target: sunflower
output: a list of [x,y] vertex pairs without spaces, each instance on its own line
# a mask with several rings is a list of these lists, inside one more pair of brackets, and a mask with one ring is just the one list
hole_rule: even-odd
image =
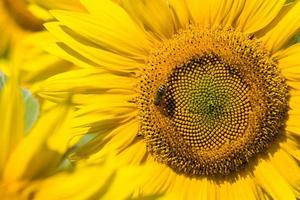
[[72,94],[71,102],[77,107],[76,124],[80,127],[89,127],[89,132],[99,134],[76,153],[76,157],[83,158],[89,157],[89,162],[94,162],[113,150],[118,152],[116,156],[120,163],[139,165],[145,163],[154,164],[154,170],[151,174],[143,173],[147,183],[142,185],[135,195],[140,196],[155,193],[163,193],[181,199],[291,199],[300,198],[300,157],[299,144],[300,128],[299,123],[300,65],[299,61],[300,45],[290,43],[300,27],[300,1],[287,3],[283,0],[232,0],[228,1],[164,0],[123,0],[117,3],[107,0],[82,0],[86,12],[51,11],[57,22],[46,23],[46,27],[56,38],[56,43],[47,46],[47,50],[77,64],[81,69],[53,76],[40,85],[39,93],[42,97],[54,99],[64,93]]

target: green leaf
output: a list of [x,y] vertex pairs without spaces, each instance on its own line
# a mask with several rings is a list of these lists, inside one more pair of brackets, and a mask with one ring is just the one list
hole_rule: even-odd
[[292,44],[295,44],[300,42],[300,33],[297,33],[292,39]]
[[294,2],[296,0],[286,0],[286,4]]
[[25,132],[28,133],[31,129],[35,123],[38,118],[40,108],[38,100],[32,95],[30,91],[26,89],[22,89],[23,96],[25,108]]
[[295,37],[295,40],[298,44],[300,41],[300,33],[298,33]]
[[[23,88],[21,89],[23,96],[25,111],[25,133],[28,133],[31,129],[38,118],[40,108],[38,100],[33,96],[29,90]],[[7,80],[7,78],[0,70],[0,91],[1,91],[5,84]]]
[[6,81],[6,77],[0,70],[0,91],[2,89]]

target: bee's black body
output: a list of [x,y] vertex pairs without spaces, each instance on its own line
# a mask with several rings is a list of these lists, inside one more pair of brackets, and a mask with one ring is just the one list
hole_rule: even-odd
[[160,85],[157,91],[156,95],[154,99],[154,105],[158,105],[156,106],[160,105],[161,101],[162,101],[164,96],[165,96],[166,92],[166,86],[164,85]]

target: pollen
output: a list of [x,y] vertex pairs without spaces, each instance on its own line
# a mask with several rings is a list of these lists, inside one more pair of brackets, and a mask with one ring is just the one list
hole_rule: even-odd
[[165,164],[177,172],[190,176],[211,175],[227,175],[244,168],[256,155],[265,151],[276,139],[283,129],[288,109],[288,88],[285,80],[281,75],[276,62],[271,58],[270,54],[257,39],[241,33],[229,28],[212,30],[206,29],[196,26],[192,26],[185,30],[180,32],[173,38],[163,42],[151,53],[139,81],[138,90],[139,95],[137,105],[139,109],[140,127],[139,133],[143,136],[148,151],[155,157],[157,161]]

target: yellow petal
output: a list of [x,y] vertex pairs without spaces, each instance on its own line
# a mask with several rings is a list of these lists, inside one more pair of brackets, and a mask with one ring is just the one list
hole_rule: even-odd
[[291,187],[286,180],[284,180],[277,170],[273,167],[270,161],[260,160],[258,164],[255,168],[254,171],[254,175],[257,182],[273,199],[284,200],[295,200],[295,196]]
[[126,90],[132,90],[135,83],[134,79],[128,77],[120,76],[109,73],[105,73],[105,71],[100,69],[79,69],[81,70],[76,70],[59,74],[52,77],[41,83],[38,88],[36,92],[40,95],[46,98],[50,98],[54,96],[59,95],[62,93],[93,93],[115,89]]
[[145,184],[141,187],[140,192],[143,196],[146,196],[152,194],[158,194],[173,193],[170,189],[171,186],[175,184],[176,180],[177,174],[175,173],[169,168],[166,165],[155,162],[157,161],[151,160],[147,160],[147,163],[153,163],[154,167],[153,168],[153,172],[152,174],[147,176],[147,181],[145,181]]
[[278,23],[291,9],[294,5],[294,1],[289,1],[285,3],[282,8],[278,14],[269,24],[259,31],[254,34],[259,38],[263,36],[275,27]]
[[290,131],[296,134],[300,135],[300,123],[299,125],[300,114],[299,110],[300,96],[295,95],[291,95],[290,98],[289,103],[289,107],[291,108],[288,113],[288,118],[286,122],[286,130]]
[[152,34],[160,39],[164,39],[171,38],[174,33],[176,32],[174,19],[170,10],[169,6],[165,0],[148,1],[132,0],[122,0],[122,5],[127,12],[131,15],[131,17],[145,29],[149,29]]
[[[90,166],[80,166],[76,168],[74,172],[66,172],[60,173],[49,178],[40,183],[35,194],[35,199],[40,200],[59,200],[63,199],[76,200],[88,199],[92,197],[101,191],[102,191],[102,194],[106,192],[108,188],[111,184],[115,177],[115,168],[113,165],[107,166],[109,165],[101,166],[94,165]],[[97,195],[101,197],[101,193]]]
[[263,0],[265,1],[257,0],[247,0],[249,1],[245,1],[244,9],[242,11],[237,21],[236,28],[241,31],[247,33],[252,33],[257,31],[263,28],[268,24],[276,17],[283,6],[285,2],[285,0]]
[[[289,115],[288,119],[286,123],[287,126],[292,125],[290,126],[295,126],[300,127],[299,123],[298,125],[297,122],[297,120],[298,122],[300,118],[300,114],[299,110],[295,109],[296,110],[289,110]],[[290,105],[292,105],[291,103]]]
[[296,57],[299,57],[300,51],[300,44],[296,44],[280,51],[276,52],[273,56],[274,59],[278,60],[279,64],[279,67],[282,69],[287,68],[294,67],[298,65],[299,65],[299,60],[296,59]]
[[224,25],[222,26],[229,27],[234,26],[235,22],[237,18],[241,13],[245,5],[246,0],[240,0],[236,1],[229,1],[226,5],[223,12],[225,12],[225,10],[228,10],[228,14],[226,15],[225,16],[222,23]]
[[277,169],[280,174],[289,184],[293,189],[294,192],[297,198],[299,198],[300,196],[300,169],[298,164],[294,159],[281,149],[280,149],[272,155],[270,159],[272,163],[273,166]]
[[190,199],[192,196],[196,196],[197,194],[192,195],[190,192],[191,186],[191,182],[190,178],[186,177],[182,175],[177,175],[176,173],[175,177],[176,179],[174,181],[173,186],[171,190],[169,190],[169,192],[175,194],[178,200]]
[[[76,39],[75,35],[78,33],[73,32],[60,23],[53,22],[45,25],[49,31],[53,33],[58,39],[58,41],[50,46],[46,47],[48,51],[58,56],[68,60],[83,67],[87,66],[92,67],[99,67],[104,68],[110,71],[132,72],[137,70],[141,64],[144,59],[139,57],[139,60],[128,58],[126,54],[117,53],[111,52],[101,46],[94,44],[90,41],[85,38],[81,37],[81,39]],[[58,42],[62,40],[64,42]],[[93,30],[96,32],[98,30]]]
[[153,174],[153,170],[154,166],[150,164],[146,164],[148,165],[143,165],[139,167],[133,167],[135,166],[125,168],[117,171],[116,177],[112,184],[110,188],[111,188],[101,199],[107,200],[116,199],[125,199],[132,195],[132,193],[136,190],[142,185],[144,184],[147,179],[145,179],[145,176],[149,176],[149,175]]
[[200,179],[194,178],[188,178],[182,175],[177,175],[177,174],[173,172],[175,175],[175,179],[167,193],[168,194],[174,194],[177,198],[182,200],[189,199],[193,199],[198,200],[205,199],[212,200],[217,198],[217,187],[218,187],[216,183],[204,177],[198,178]]
[[271,52],[275,52],[279,50],[284,45],[296,34],[299,29],[300,25],[300,14],[299,16],[300,8],[300,1],[295,1],[293,6],[282,18],[266,35],[260,39],[264,42]]
[[109,151],[107,152],[114,150],[112,151],[119,152],[127,148],[133,141],[137,136],[139,128],[139,124],[138,120],[133,120],[118,128],[108,135],[103,139],[108,141],[107,142],[103,150],[104,152],[106,148]]
[[139,164],[144,160],[148,153],[146,150],[146,147],[144,142],[140,141],[137,142],[131,145],[125,150],[118,155],[118,157],[117,157],[120,163],[133,164]]
[[[92,111],[89,113],[77,115],[72,121],[75,127],[73,129],[74,134],[78,134],[81,135],[86,128],[91,133],[97,133],[88,143],[82,146],[76,151],[75,158],[76,159],[94,154],[91,160],[99,160],[108,153],[113,150],[118,152],[124,148],[128,146],[135,137],[137,133],[137,127],[135,118],[138,114],[129,109],[120,107],[115,109],[107,108],[101,112],[97,111]],[[108,145],[104,146],[105,142]],[[102,147],[101,151],[98,150]],[[79,112],[82,113],[80,109]]]
[[185,1],[177,0],[170,0],[169,2],[170,10],[172,11],[173,21],[174,21],[176,25],[176,29],[185,28],[187,28],[189,24],[190,19],[190,15]]
[[297,94],[300,92],[299,90],[290,90],[290,95],[291,93],[290,97],[289,106],[291,109],[290,111],[295,111],[296,113],[294,114],[299,114],[298,110],[299,112],[300,99],[300,95]]
[[[101,47],[118,53],[122,53],[129,56],[142,57],[148,54],[148,53],[151,48],[151,43],[148,39],[145,34],[132,20],[122,8],[112,1],[108,0],[94,1],[96,0],[86,0],[82,2],[87,9],[92,14],[62,11],[53,11],[52,14],[64,25],[69,28],[65,31],[71,30],[70,34],[78,40],[82,40],[88,45],[92,45],[101,48]],[[92,11],[96,9],[96,13]]]
[[131,91],[116,91],[116,93],[112,94],[108,93],[102,94],[80,94],[76,95],[72,98],[72,102],[78,106],[75,107],[80,108],[81,111],[78,112],[78,114],[82,113],[83,114],[90,112],[101,112],[99,111],[105,110],[112,109],[110,110],[116,109],[119,107],[136,108],[136,105],[131,102],[135,96],[133,95],[136,95],[129,92]]
[[[208,199],[207,192],[208,182],[206,178],[204,177],[198,178],[200,179],[194,178],[189,180],[190,182],[190,187],[188,189],[189,194],[188,195],[189,198],[192,198],[192,196],[195,196],[195,199],[199,199],[197,200],[204,199]],[[225,196],[224,197],[225,199]]]
[[278,52],[274,55],[274,59],[278,60],[278,66],[281,70],[282,73],[284,77],[291,81],[299,81],[300,79],[300,63],[299,59],[300,53],[300,44],[296,44],[288,48]]
[[232,21],[236,16],[241,8],[243,1],[237,0],[239,1],[228,0],[230,1],[223,1],[217,0],[207,1],[189,0],[191,1],[187,1],[187,4],[193,19],[196,24],[200,24],[201,26],[210,27],[217,27],[221,25],[226,25],[230,26]]
[[220,185],[220,190],[219,188],[220,196],[221,197],[224,199],[234,199],[235,197],[235,192],[237,192],[233,190],[232,183],[231,185],[230,183],[226,181]]
[[[280,143],[281,147],[289,154],[295,159],[299,162],[300,162],[300,145],[298,140],[294,138],[293,139],[289,139],[289,138],[285,141]],[[289,132],[288,134],[290,134]]]
[[226,199],[237,199],[235,200],[244,199],[250,199],[254,200],[256,199],[260,199],[261,196],[260,196],[257,188],[252,176],[248,175],[244,175],[237,177],[233,180],[225,181],[222,184],[221,182],[219,187],[220,193],[220,197]]
[[[128,109],[120,107],[115,110],[110,110],[108,107],[107,109],[102,111],[102,112],[95,113],[91,112],[84,115],[75,116],[75,117],[72,121],[73,126],[74,126],[73,130],[74,134],[80,134],[82,133],[82,129],[89,129],[91,134],[92,133],[96,133],[100,136],[101,134],[101,138],[105,136],[110,133],[110,131],[127,123],[131,120],[136,118],[137,114],[137,112],[132,110],[133,109]],[[101,145],[99,143],[94,145],[94,147]],[[95,138],[96,140],[95,142],[99,140]]]

